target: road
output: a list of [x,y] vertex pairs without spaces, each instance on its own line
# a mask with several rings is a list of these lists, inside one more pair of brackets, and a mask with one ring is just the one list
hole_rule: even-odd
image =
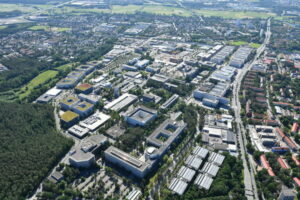
[[258,196],[257,189],[255,181],[254,172],[255,170],[252,164],[249,169],[246,159],[246,150],[247,140],[245,135],[246,131],[244,126],[240,115],[241,111],[241,105],[239,99],[239,94],[241,83],[243,78],[255,63],[256,64],[258,59],[264,51],[266,47],[270,40],[271,32],[271,19],[268,19],[267,24],[267,29],[265,33],[265,39],[263,44],[258,48],[255,56],[253,60],[249,63],[245,65],[243,69],[240,70],[233,84],[233,90],[232,107],[234,111],[237,125],[237,133],[240,146],[242,161],[243,159],[244,173],[245,194],[248,200],[259,199]]

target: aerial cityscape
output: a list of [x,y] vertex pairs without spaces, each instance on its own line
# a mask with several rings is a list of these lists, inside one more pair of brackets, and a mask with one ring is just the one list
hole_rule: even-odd
[[300,0],[0,0],[0,190],[0,200],[252,200],[300,200]]

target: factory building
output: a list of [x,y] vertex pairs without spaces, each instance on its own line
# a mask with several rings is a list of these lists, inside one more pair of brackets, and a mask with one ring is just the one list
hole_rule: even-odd
[[230,61],[229,65],[233,67],[240,68],[242,68],[247,61],[248,61],[250,56],[253,51],[253,49],[249,47],[240,47],[233,55]]
[[216,108],[217,107],[220,105],[228,105],[229,101],[230,100],[224,97],[229,89],[230,85],[226,83],[222,83],[220,82],[216,85],[212,83],[207,82],[203,84],[200,87],[194,91],[194,98],[195,98],[202,101],[203,105],[210,107]]
[[224,63],[225,60],[234,52],[235,48],[234,46],[226,46],[223,48],[216,54],[210,59],[210,61],[216,63],[216,64],[220,64]]

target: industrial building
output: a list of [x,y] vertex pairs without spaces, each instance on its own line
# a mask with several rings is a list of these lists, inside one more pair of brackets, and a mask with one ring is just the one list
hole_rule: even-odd
[[179,195],[182,195],[185,191],[188,185],[187,183],[177,178],[173,178],[169,186],[168,187],[171,191]]
[[229,89],[230,85],[226,83],[222,83],[220,82],[216,85],[212,83],[206,82],[207,83],[203,83],[199,88],[194,91],[194,98],[202,101],[203,105],[215,108],[221,105],[223,105],[227,106],[230,100],[224,97]]
[[213,56],[210,61],[215,63],[217,64],[221,64],[234,52],[235,48],[234,46],[225,46],[225,47],[221,49],[218,53]]
[[202,174],[200,173],[196,178],[194,182],[194,184],[198,186],[200,190],[201,189],[209,190],[213,181],[214,180],[210,177],[204,174]]
[[192,154],[202,159],[205,159],[206,158],[208,154],[208,150],[202,147],[198,146],[196,146],[193,151]]
[[201,172],[205,174],[206,174],[211,177],[215,177],[217,174],[219,170],[219,167],[211,163],[207,162],[206,162],[200,171]]
[[191,168],[195,170],[198,170],[200,167],[203,161],[202,159],[194,155],[189,155],[185,161],[186,162],[184,162],[186,166]]
[[237,68],[242,68],[247,61],[248,61],[250,56],[253,51],[253,49],[249,47],[240,47],[233,55],[230,61],[229,65]]
[[214,164],[215,165],[220,166],[223,162],[225,158],[225,156],[219,154],[214,152],[212,152],[209,157],[208,160],[208,162],[210,162]]
[[126,93],[104,106],[105,111],[106,110],[110,110],[117,111],[117,112],[128,106],[137,100],[138,98],[137,96],[127,93]]
[[177,176],[186,182],[190,182],[193,178],[196,172],[193,170],[187,167],[183,166],[182,165],[177,174]]
[[124,114],[125,120],[128,123],[135,126],[144,126],[146,125],[157,117],[157,111],[146,107],[144,106],[141,106],[134,108],[131,110],[129,110]]
[[126,196],[126,200],[139,200],[139,199],[142,194],[143,193],[139,190],[133,189],[135,190],[133,190]]

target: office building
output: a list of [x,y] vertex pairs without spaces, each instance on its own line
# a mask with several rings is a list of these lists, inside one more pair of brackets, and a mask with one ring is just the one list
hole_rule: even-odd
[[143,106],[138,106],[140,107],[133,108],[133,110],[131,110],[127,111],[124,115],[125,117],[125,121],[130,124],[136,126],[145,126],[157,117],[157,111]]

